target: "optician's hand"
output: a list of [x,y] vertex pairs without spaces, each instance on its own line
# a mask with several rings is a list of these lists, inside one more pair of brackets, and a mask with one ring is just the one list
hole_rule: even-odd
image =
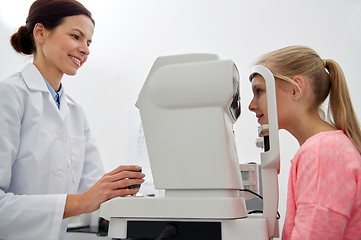
[[105,174],[101,179],[96,182],[93,186],[83,193],[79,194],[68,194],[67,196],[65,208],[63,218],[67,218],[73,216],[85,213],[89,213],[99,209],[101,203],[118,196],[124,196],[136,194],[139,190],[138,188],[133,188],[129,189],[128,186],[140,184],[144,182],[144,174],[140,172],[141,167],[132,165],[122,165],[110,172]]

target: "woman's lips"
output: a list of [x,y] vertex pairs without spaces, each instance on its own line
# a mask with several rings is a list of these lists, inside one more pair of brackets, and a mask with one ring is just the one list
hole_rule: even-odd
[[258,120],[259,124],[261,119],[264,115],[265,114],[257,114],[256,116]]
[[82,63],[81,59],[78,58],[73,56],[69,55],[70,59],[79,67],[81,66],[81,61]]

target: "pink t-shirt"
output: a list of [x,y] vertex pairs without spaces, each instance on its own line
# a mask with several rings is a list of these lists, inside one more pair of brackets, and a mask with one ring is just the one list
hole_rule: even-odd
[[282,237],[283,240],[308,240],[312,239],[323,240],[335,240],[339,239],[348,240],[354,240],[361,239],[361,157],[359,152],[346,135],[340,130],[336,131],[324,132],[314,135],[305,142],[298,151],[292,161],[289,178],[286,215]]

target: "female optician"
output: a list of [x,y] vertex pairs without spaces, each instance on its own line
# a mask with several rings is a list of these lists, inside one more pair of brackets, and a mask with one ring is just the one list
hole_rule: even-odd
[[73,0],[36,0],[31,7],[25,26],[21,27],[11,38],[12,47],[18,52],[29,55],[34,55],[33,64],[28,64],[23,70],[0,83],[0,239],[64,239],[67,223],[65,218],[97,210],[102,202],[115,197],[135,194],[138,189],[128,189],[128,186],[142,183],[144,175],[139,172],[140,166],[121,166],[103,176],[104,172],[99,152],[82,109],[66,92],[61,83],[63,74],[74,75],[87,59],[94,28],[94,22],[89,11],[81,4]]

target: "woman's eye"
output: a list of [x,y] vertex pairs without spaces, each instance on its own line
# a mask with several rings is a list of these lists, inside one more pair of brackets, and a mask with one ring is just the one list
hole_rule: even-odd
[[70,35],[74,38],[74,39],[79,40],[79,36],[75,34]]
[[255,91],[257,95],[260,95],[263,91],[260,89],[256,89]]

